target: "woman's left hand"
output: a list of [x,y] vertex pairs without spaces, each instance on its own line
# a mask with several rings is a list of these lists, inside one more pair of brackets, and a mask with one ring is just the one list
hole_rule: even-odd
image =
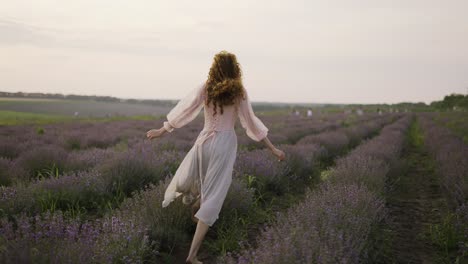
[[148,131],[147,132],[147,138],[151,140],[151,139],[160,137],[164,134],[166,130],[163,128],[159,128],[161,129],[152,129]]
[[276,148],[272,151],[273,153],[278,159],[278,161],[281,161],[285,159],[285,153],[281,150]]

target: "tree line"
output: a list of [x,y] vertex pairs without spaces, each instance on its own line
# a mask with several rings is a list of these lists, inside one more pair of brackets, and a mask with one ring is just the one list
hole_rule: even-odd
[[431,106],[439,110],[468,110],[468,93],[467,95],[459,94],[449,94],[451,95],[446,95],[443,100],[439,101],[435,101],[431,103]]

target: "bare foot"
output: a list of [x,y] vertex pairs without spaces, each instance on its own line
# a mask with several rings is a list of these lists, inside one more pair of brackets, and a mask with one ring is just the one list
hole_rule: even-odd
[[186,263],[193,264],[202,264],[202,262],[201,262],[196,258],[195,258],[191,260],[187,259],[186,262]]

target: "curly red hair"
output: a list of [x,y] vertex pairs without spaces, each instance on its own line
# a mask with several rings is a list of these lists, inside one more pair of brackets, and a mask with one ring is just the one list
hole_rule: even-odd
[[219,107],[222,115],[223,113],[223,106],[235,104],[239,99],[244,97],[244,89],[241,78],[242,74],[240,66],[235,55],[226,51],[222,51],[214,56],[213,62],[209,72],[208,78],[206,82],[206,92],[207,90],[206,105],[213,103],[214,109],[214,116],[217,112],[217,108]]

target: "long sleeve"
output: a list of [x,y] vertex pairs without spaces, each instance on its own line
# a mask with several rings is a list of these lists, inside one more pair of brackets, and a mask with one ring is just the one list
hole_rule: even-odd
[[180,100],[177,104],[167,115],[167,121],[164,122],[164,127],[168,132],[172,132],[174,128],[178,128],[182,127],[196,118],[203,106],[204,98],[204,84],[192,90],[189,93],[186,97]]
[[246,134],[255,141],[260,141],[266,137],[268,133],[268,128],[264,125],[260,119],[256,117],[254,113],[247,93],[244,88],[245,98],[246,99],[242,99],[239,105],[238,114],[242,127],[246,130]]

